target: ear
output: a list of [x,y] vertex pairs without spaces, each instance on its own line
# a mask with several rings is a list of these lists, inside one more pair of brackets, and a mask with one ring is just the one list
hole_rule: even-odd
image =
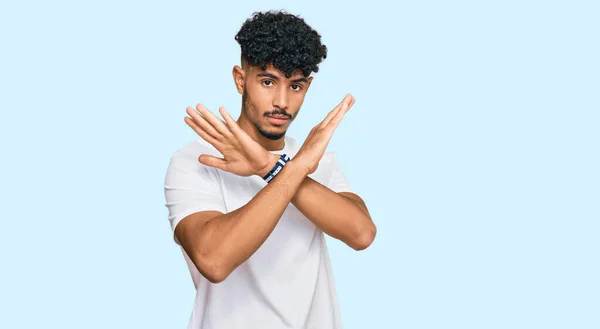
[[313,76],[309,76],[311,77],[308,77],[307,81],[308,79],[308,81],[306,89],[307,92],[312,82],[313,78]]
[[236,88],[239,94],[243,94],[244,88],[245,74],[246,74],[244,70],[239,66],[235,65],[232,70],[232,74]]

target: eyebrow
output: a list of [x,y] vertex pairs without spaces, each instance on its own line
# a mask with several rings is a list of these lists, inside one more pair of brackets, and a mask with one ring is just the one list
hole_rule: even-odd
[[[276,76],[270,73],[260,73],[256,76],[261,77],[267,77],[275,80],[279,80],[280,79]],[[303,82],[308,83],[308,79],[304,77],[300,78],[292,80],[293,83]]]

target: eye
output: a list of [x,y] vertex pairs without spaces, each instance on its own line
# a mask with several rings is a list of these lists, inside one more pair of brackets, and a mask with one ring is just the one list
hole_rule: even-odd
[[273,84],[274,83],[270,80],[264,80],[263,82],[262,80],[263,85],[264,85],[268,87],[272,86]]
[[[302,86],[300,85],[295,84],[295,85],[290,86],[292,87],[292,90],[296,91],[300,91],[302,90]],[[295,87],[297,88],[294,88]]]

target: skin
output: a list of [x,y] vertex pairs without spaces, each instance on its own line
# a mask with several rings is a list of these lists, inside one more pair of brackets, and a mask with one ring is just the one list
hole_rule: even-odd
[[[363,250],[371,244],[376,234],[376,228],[362,199],[356,194],[343,192],[336,193],[307,176],[316,170],[334,131],[346,113],[354,103],[354,98],[347,94],[339,105],[330,111],[323,121],[313,128],[295,157],[289,161],[274,179],[243,207],[226,214],[214,211],[197,212],[186,217],[177,225],[175,233],[182,246],[203,276],[213,283],[221,282],[236,268],[250,257],[262,244],[273,230],[290,202],[310,220],[325,233],[344,242],[355,250]],[[232,71],[236,88],[243,98],[241,115],[236,122],[222,106],[219,110],[225,122],[198,103],[195,110],[188,107],[185,122],[202,138],[213,145],[224,157],[219,158],[203,154],[198,159],[200,163],[242,176],[258,175],[263,178],[280,157],[269,152],[283,149],[285,132],[298,113],[313,78],[304,76],[298,71],[288,78],[269,64],[265,70],[243,63],[241,67],[235,66]],[[265,114],[285,115],[290,119],[282,125],[273,124]]]

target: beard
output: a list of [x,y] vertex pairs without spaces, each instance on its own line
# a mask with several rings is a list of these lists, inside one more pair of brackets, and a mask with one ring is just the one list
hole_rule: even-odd
[[252,103],[248,96],[245,87],[244,89],[242,99],[242,111],[246,113],[246,117],[250,120],[260,134],[264,137],[270,140],[278,140],[284,137],[287,131],[285,130],[282,132],[270,132],[264,129],[259,123],[252,119],[251,113],[257,113],[256,108]]

